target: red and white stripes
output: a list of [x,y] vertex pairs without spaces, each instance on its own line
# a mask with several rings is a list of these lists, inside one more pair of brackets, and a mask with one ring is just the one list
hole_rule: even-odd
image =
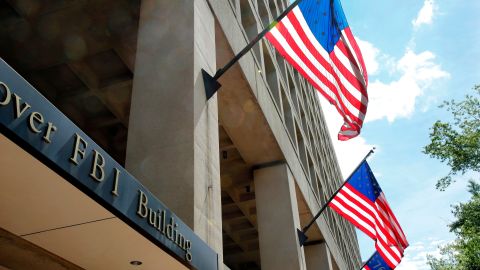
[[315,37],[307,23],[299,7],[296,7],[265,36],[270,42],[288,62],[292,65],[331,103],[335,106],[344,119],[344,123],[339,134],[339,140],[347,140],[358,135],[363,124],[368,104],[368,98],[366,89],[368,83],[366,69],[358,46],[349,28],[342,29],[341,37],[332,52],[327,52]]
[[384,197],[382,192],[374,203],[347,183],[332,200],[329,205],[331,208],[351,222],[360,230],[376,241],[375,244],[377,250],[391,268],[394,269],[400,262],[403,256],[404,249],[409,245],[402,230]]

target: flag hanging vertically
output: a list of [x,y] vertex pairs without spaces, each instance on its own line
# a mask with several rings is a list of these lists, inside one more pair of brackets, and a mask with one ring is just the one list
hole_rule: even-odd
[[304,76],[330,103],[334,105],[345,121],[338,135],[338,140],[347,140],[358,135],[363,124],[368,105],[367,87],[368,81],[366,68],[359,48],[349,27],[339,0],[303,0],[294,8],[267,33],[266,37],[286,60]]
[[378,252],[375,252],[372,256],[365,264],[362,269],[363,270],[392,270],[394,269],[390,267],[380,255]]
[[392,270],[399,264],[403,256],[404,250],[408,246],[408,242],[397,220],[387,202],[382,190],[378,184],[367,162],[365,160],[346,182],[329,204],[331,208],[355,225],[360,230],[374,240],[376,249]]

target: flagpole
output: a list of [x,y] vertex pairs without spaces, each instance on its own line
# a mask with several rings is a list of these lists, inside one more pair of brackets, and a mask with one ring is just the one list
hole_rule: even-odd
[[330,198],[321,208],[318,212],[313,218],[301,231],[297,228],[298,237],[299,235],[300,245],[303,246],[307,240],[307,236],[305,234],[308,230],[315,222],[322,213],[327,207],[328,205],[343,187],[362,164],[370,155],[374,153],[375,147],[370,150],[351,173],[342,184],[333,194]]
[[207,100],[216,93],[216,91],[222,86],[216,81],[228,70],[260,40],[282,19],[294,8],[303,0],[297,0],[288,7],[272,22],[264,29],[253,39],[250,42],[250,43],[237,54],[223,67],[217,70],[213,78],[209,73],[202,69],[202,73],[204,81]]
[[370,261],[374,256],[376,254],[376,250],[369,258],[361,267],[359,270],[362,270]]

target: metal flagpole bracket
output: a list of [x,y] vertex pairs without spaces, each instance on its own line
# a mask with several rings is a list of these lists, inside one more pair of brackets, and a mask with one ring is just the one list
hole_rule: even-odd
[[217,81],[225,72],[231,68],[234,64],[240,60],[240,58],[244,55],[259,41],[283,18],[294,8],[298,5],[301,0],[296,0],[288,7],[270,24],[265,28],[253,39],[237,54],[226,64],[223,68],[219,69],[213,77],[204,70],[202,68],[202,73],[204,81],[205,89],[206,93],[207,101],[214,95],[221,86]]
[[300,245],[300,247],[304,246],[304,245],[307,241],[308,238],[303,231],[297,228],[297,233]]
[[221,84],[213,77],[206,71],[203,68],[202,70],[202,75],[204,83],[205,91],[207,100],[209,100],[218,90],[221,86]]

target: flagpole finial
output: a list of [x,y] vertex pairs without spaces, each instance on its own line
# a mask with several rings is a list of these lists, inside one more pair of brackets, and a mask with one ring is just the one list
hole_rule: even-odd
[[376,147],[372,147],[372,149],[370,150],[362,161],[362,162],[366,160],[371,154],[375,153]]

